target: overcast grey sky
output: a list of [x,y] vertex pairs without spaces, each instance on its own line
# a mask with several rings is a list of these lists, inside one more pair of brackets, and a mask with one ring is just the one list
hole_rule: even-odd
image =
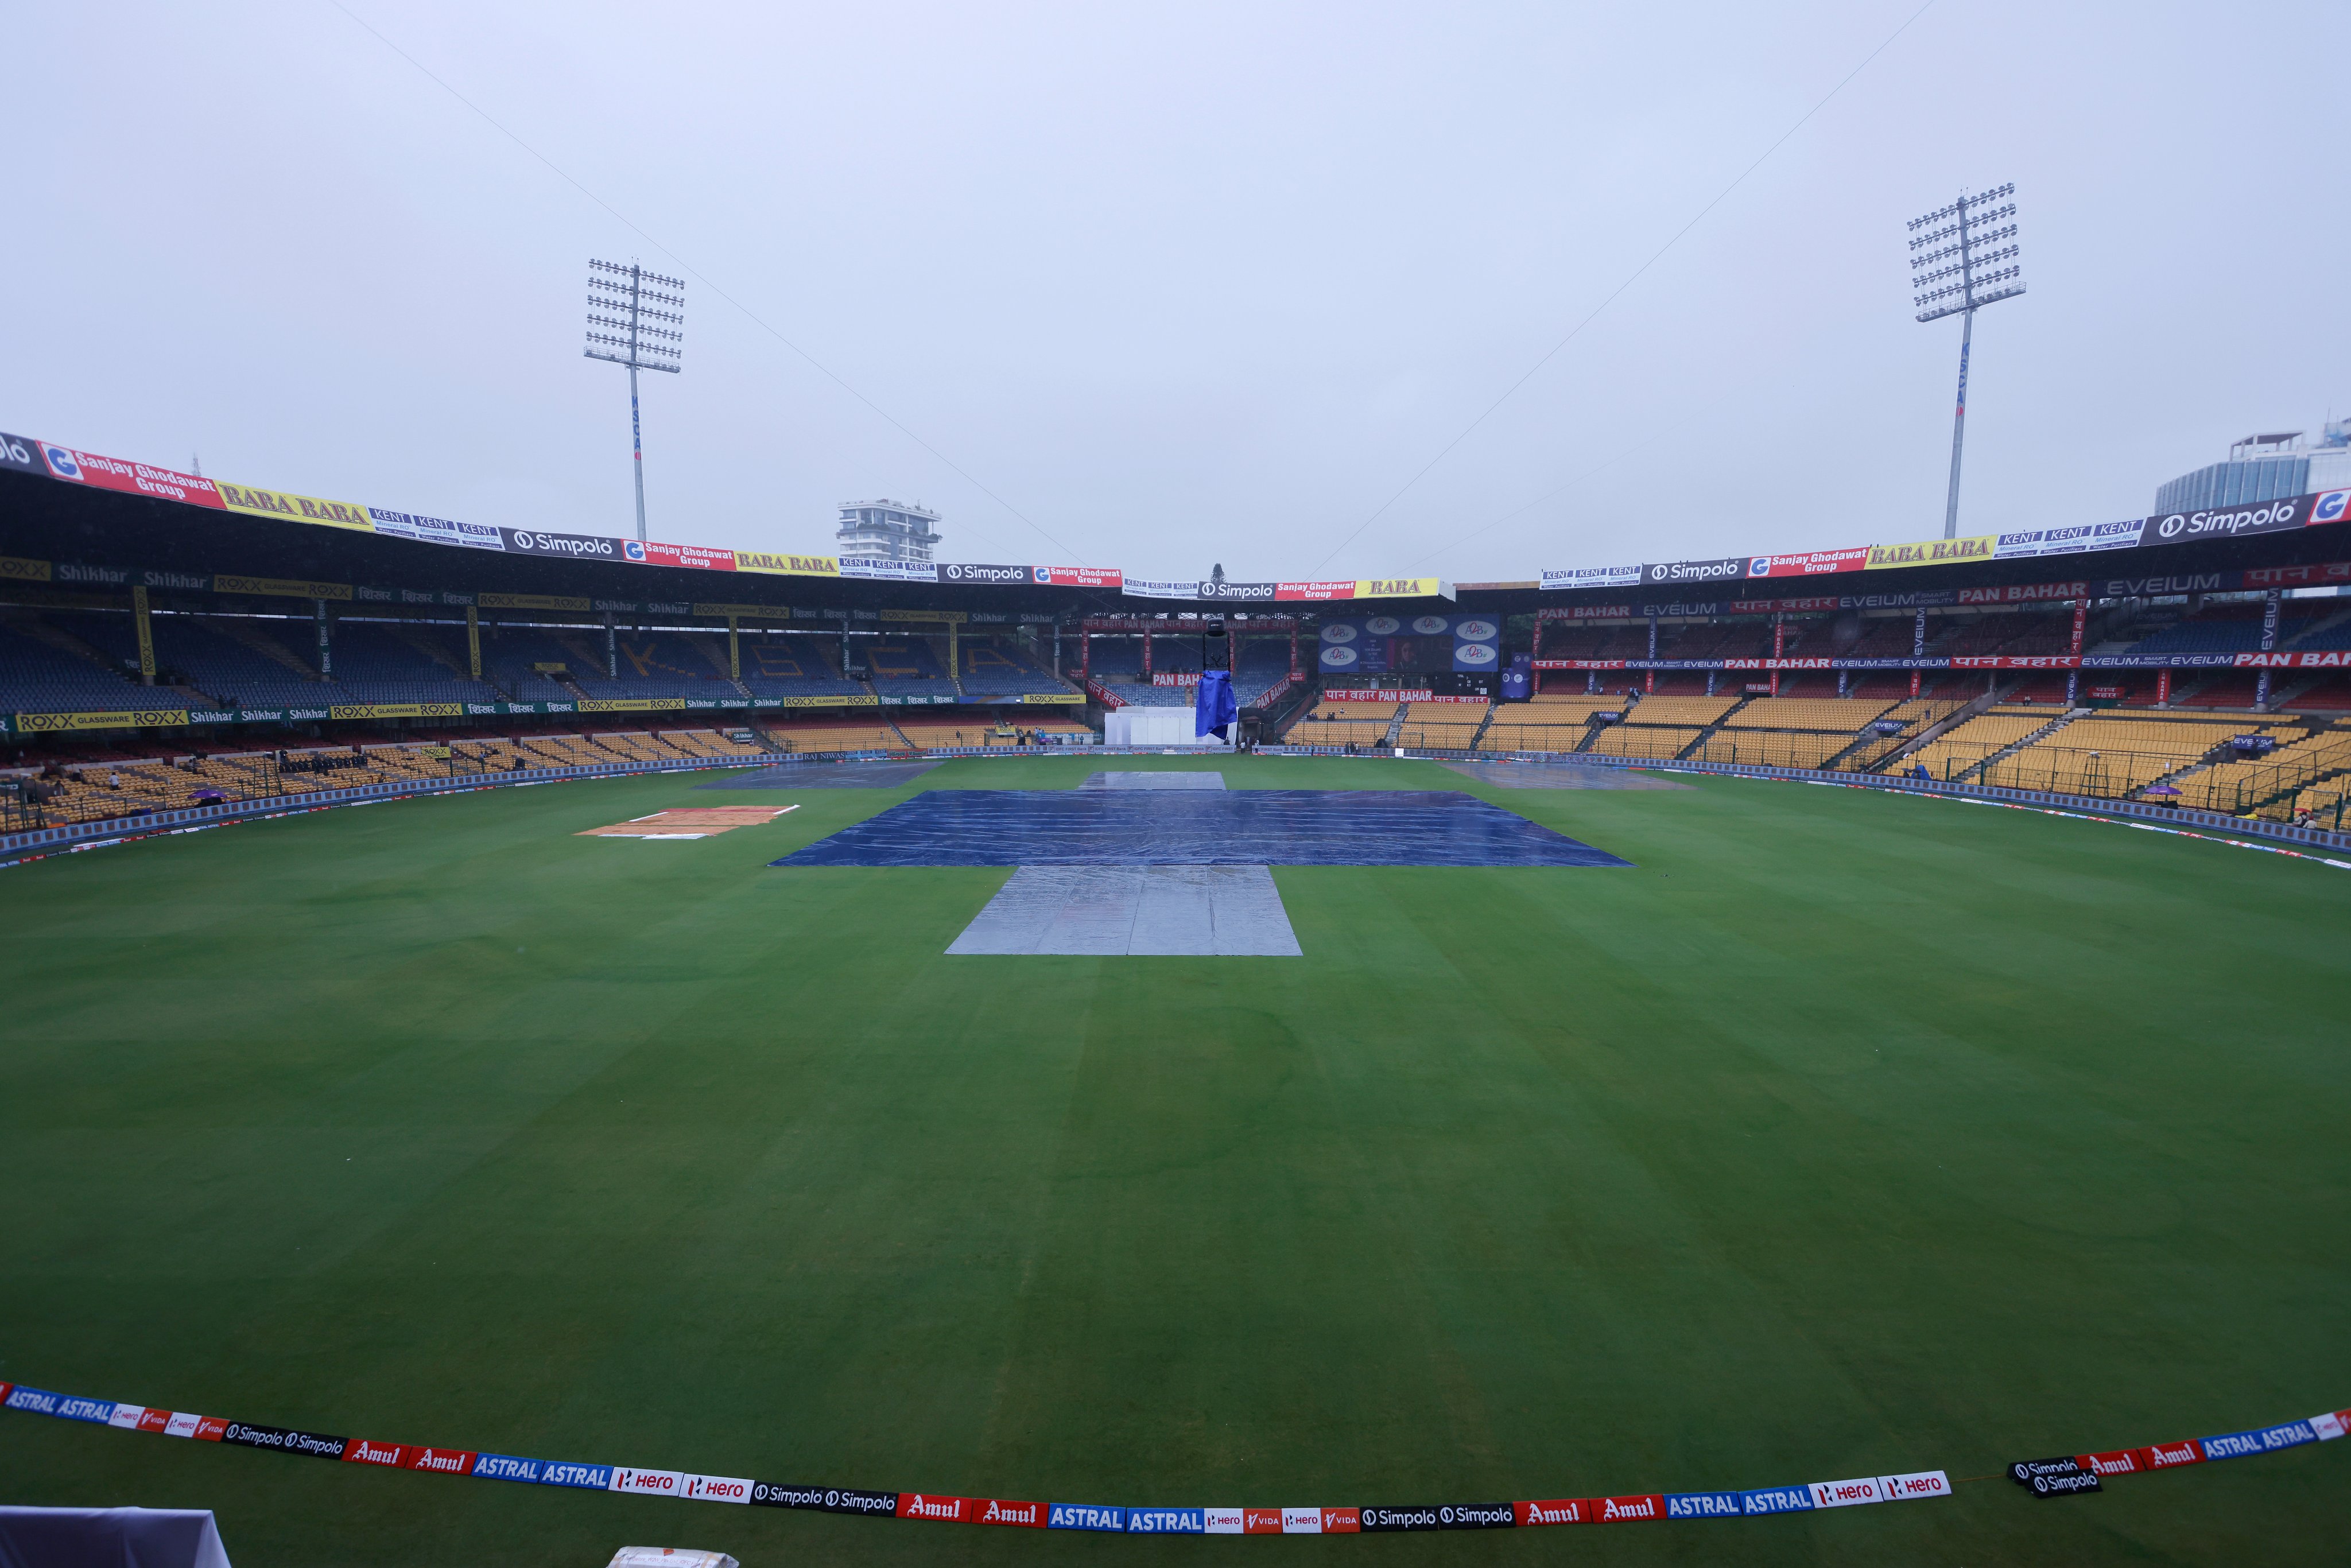
[[[224,477],[487,523],[619,534],[632,528],[625,373],[580,354],[589,256],[693,269],[684,374],[646,378],[647,487],[656,539],[830,552],[835,503],[885,495],[941,508],[946,559],[1113,565],[1146,576],[1527,578],[1541,568],[1916,539],[1940,533],[1959,322],[1912,322],[1904,223],[1970,187],[2017,183],[2029,294],[1979,319],[1962,532],[2138,516],[2158,484],[2254,430],[2310,429],[2351,407],[2344,114],[2349,7],[2335,5],[2072,5],[1938,0],[1401,499],[1397,490],[1918,10],[1918,0],[1656,6],[1230,3],[632,6],[239,0],[201,7],[92,1],[16,11],[0,126],[21,183],[0,244],[13,298],[0,429]],[[355,23],[356,15],[653,237],[643,238]],[[911,439],[775,335],[781,334],[970,476]]]

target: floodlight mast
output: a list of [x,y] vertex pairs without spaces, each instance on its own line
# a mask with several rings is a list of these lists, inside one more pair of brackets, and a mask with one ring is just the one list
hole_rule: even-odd
[[1984,306],[2025,293],[2014,242],[2017,230],[2012,183],[1976,196],[1961,195],[1956,203],[1909,222],[1911,266],[1918,322],[1924,323],[1957,313],[1964,316],[1944,538],[1956,538],[1973,312]]
[[637,538],[641,545],[647,538],[643,469],[641,421],[637,378],[640,369],[678,372],[681,369],[682,329],[684,280],[647,272],[633,263],[624,266],[591,258],[586,356],[627,366],[630,378]]

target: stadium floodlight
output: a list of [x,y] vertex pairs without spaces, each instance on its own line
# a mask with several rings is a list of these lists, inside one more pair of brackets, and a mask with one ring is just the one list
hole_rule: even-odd
[[590,258],[585,356],[627,366],[630,379],[638,542],[647,539],[637,374],[640,369],[678,372],[682,368],[684,280],[645,271],[633,263],[624,266]]
[[1973,313],[1981,307],[2025,293],[2019,263],[2012,183],[1975,196],[1962,194],[1957,202],[1908,223],[1916,319],[1922,324],[1959,313],[1964,318],[1944,538],[1955,538]]

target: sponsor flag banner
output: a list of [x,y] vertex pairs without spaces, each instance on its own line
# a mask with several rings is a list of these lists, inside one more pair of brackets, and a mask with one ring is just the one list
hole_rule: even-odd
[[1280,1534],[1284,1532],[1283,1518],[1284,1511],[1278,1508],[1244,1508],[1243,1512],[1243,1534]]
[[371,507],[367,509],[375,533],[434,544],[497,550],[505,549],[501,530],[494,526],[471,524]]
[[990,1499],[973,1500],[970,1523],[1042,1529],[1047,1527],[1045,1505],[1039,1503]]
[[729,1478],[688,1474],[684,1477],[682,1496],[689,1500],[733,1504],[748,1504],[754,1482],[747,1478]]
[[1723,1491],[1687,1494],[1666,1494],[1666,1517],[1669,1519],[1703,1519],[1743,1516],[1745,1511],[1739,1492]]
[[1156,599],[1191,601],[1199,597],[1199,583],[1194,580],[1177,580],[1141,579],[1123,576],[1119,590],[1123,596]]
[[402,1468],[403,1451],[400,1445],[378,1443],[362,1438],[349,1440],[341,1456],[343,1462],[369,1464],[392,1468]]
[[222,574],[215,574],[212,580],[213,592],[265,597],[289,597],[341,601],[352,601],[355,595],[351,585]]
[[756,1505],[867,1516],[895,1517],[899,1512],[900,1494],[846,1489],[789,1486],[754,1481],[749,1500]]
[[898,1494],[895,1517],[941,1522],[968,1522],[972,1516],[973,1501],[967,1499],[921,1494]]
[[1809,1487],[1799,1485],[1750,1490],[1739,1493],[1742,1513],[1751,1515],[1809,1511],[1815,1507]]
[[2065,1474],[2036,1474],[2027,1484],[2027,1489],[2035,1499],[2046,1500],[2103,1490],[2102,1482],[2097,1474],[2076,1471]]
[[144,1407],[122,1403],[116,1403],[109,1413],[108,1424],[113,1427],[130,1429],[139,1429],[146,1414]]
[[54,477],[99,488],[141,495],[220,510],[224,504],[219,487],[211,479],[44,443],[37,448]]
[[1665,1518],[1665,1498],[1660,1494],[1641,1494],[1623,1497],[1605,1497],[1593,1500],[1593,1520],[1598,1523],[1653,1521]]
[[1320,1508],[1285,1508],[1280,1511],[1282,1533],[1318,1534],[1322,1532],[1323,1511]]
[[2146,517],[2137,542],[2142,547],[2191,542],[2218,538],[2235,538],[2295,529],[2309,523],[2321,496],[2310,495],[2233,507],[2171,513]]
[[360,531],[373,531],[373,521],[368,508],[358,504],[222,482],[215,486],[220,502],[228,511]]
[[1865,570],[1877,570],[1988,560],[1994,559],[1998,536],[1976,536],[1965,538],[1869,547]]
[[2008,1466],[2007,1473],[2011,1481],[2021,1486],[2029,1486],[2034,1478],[2043,1476],[2068,1476],[2080,1473],[2085,1468],[2072,1456],[2059,1456],[2048,1458],[2014,1461]]
[[2198,1445],[2208,1461],[2253,1456],[2282,1448],[2316,1442],[2318,1438],[2306,1421],[2294,1421],[2268,1428],[2210,1437],[2199,1440]]
[[1890,1501],[1920,1500],[1951,1495],[1949,1480],[1943,1470],[1891,1475],[1881,1479]]
[[777,575],[837,577],[841,575],[839,559],[826,556],[804,556],[773,552],[736,550],[736,570]]
[[185,727],[189,722],[186,710],[146,709],[64,713],[17,713],[13,728],[18,734],[68,733],[76,731],[138,727]]
[[1547,1526],[1587,1523],[1592,1521],[1592,1501],[1583,1499],[1518,1501],[1512,1505],[1517,1524],[1521,1527]]
[[2329,1412],[2310,1417],[2308,1423],[2317,1438],[2322,1441],[2335,1440],[2345,1436],[2345,1412]]
[[1880,1503],[1888,1500],[1880,1477],[1864,1477],[1844,1480],[1813,1482],[1809,1487],[1815,1508],[1825,1509]]
[[1365,1507],[1359,1510],[1360,1528],[1363,1532],[1384,1532],[1442,1529],[1443,1525],[1437,1504],[1405,1507]]
[[475,1452],[430,1448],[409,1447],[404,1451],[403,1468],[424,1472],[458,1476],[470,1475],[478,1457]]
[[1644,569],[1639,565],[1627,566],[1545,570],[1541,570],[1540,587],[1545,591],[1612,588],[1635,586],[1642,582]]
[[1128,1533],[1205,1533],[1207,1529],[1207,1510],[1199,1508],[1130,1508],[1126,1511]]
[[1740,557],[1646,564],[1642,570],[1642,582],[1649,586],[1704,585],[1745,579],[1753,558]]
[[1033,568],[1027,565],[953,563],[935,567],[936,581],[948,584],[1026,585],[1035,580]]
[[1224,1534],[1241,1534],[1244,1529],[1244,1510],[1233,1507],[1209,1507],[1203,1510],[1205,1533]]
[[734,551],[730,549],[664,543],[653,541],[622,540],[622,558],[636,563],[698,570],[734,571],[737,568]]
[[1360,1511],[1357,1508],[1341,1507],[1326,1507],[1322,1510],[1321,1533],[1358,1533],[1361,1529]]
[[610,1491],[614,1467],[570,1462],[548,1462],[540,1465],[539,1484],[590,1490]]
[[1083,567],[1040,567],[1032,568],[1032,580],[1040,585],[1119,590],[1123,587],[1123,574],[1119,569]]
[[36,1414],[56,1416],[67,1396],[53,1392],[19,1385],[12,1385],[5,1402],[6,1408]]
[[49,477],[48,469],[41,458],[42,443],[36,439],[0,432],[0,469],[5,469],[42,477]]
[[844,579],[907,582],[934,583],[938,580],[938,569],[930,562],[876,558],[839,558],[838,573]]
[[2077,526],[1998,535],[1993,557],[1999,559],[2025,559],[2137,547],[2145,520],[2137,518],[2120,522]]
[[283,1452],[336,1460],[341,1459],[348,1440],[341,1437],[251,1425],[234,1421],[225,1423],[220,1440],[228,1445],[274,1449]]
[[1047,1528],[1105,1531],[1126,1531],[1129,1528],[1127,1509],[1092,1505],[1053,1504],[1050,1509]]
[[1750,579],[1816,576],[1864,570],[1868,563],[1869,547],[1854,547],[1847,549],[1775,555],[1762,555],[1750,558],[1746,575]]
[[476,607],[486,609],[515,609],[559,611],[586,612],[592,607],[589,599],[581,597],[484,592],[476,596]]

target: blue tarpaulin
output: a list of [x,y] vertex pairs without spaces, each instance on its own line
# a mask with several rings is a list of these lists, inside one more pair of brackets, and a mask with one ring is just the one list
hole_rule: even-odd
[[1196,737],[1212,734],[1220,740],[1228,739],[1228,727],[1238,718],[1238,705],[1232,691],[1229,671],[1207,670],[1201,673],[1196,695]]

